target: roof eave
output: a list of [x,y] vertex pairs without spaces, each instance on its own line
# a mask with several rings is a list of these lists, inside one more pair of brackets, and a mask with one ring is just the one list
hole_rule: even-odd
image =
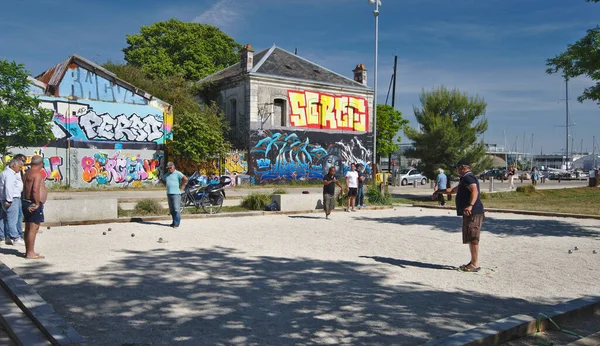
[[261,77],[265,77],[270,79],[291,81],[292,82],[301,82],[313,84],[316,84],[333,87],[351,89],[361,91],[369,93],[374,93],[373,89],[367,86],[363,86],[359,85],[355,86],[334,83],[330,83],[319,81],[290,77],[254,72],[249,74],[251,76]]

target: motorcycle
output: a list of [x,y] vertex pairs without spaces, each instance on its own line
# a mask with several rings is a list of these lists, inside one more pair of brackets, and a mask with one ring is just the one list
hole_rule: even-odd
[[197,172],[193,173],[188,179],[188,181],[181,196],[181,210],[189,206],[195,206],[196,209],[202,208],[206,213],[215,214],[221,210],[224,198],[226,197],[224,187],[231,183],[231,178],[227,176],[221,176],[217,182],[210,183],[204,187],[202,176]]

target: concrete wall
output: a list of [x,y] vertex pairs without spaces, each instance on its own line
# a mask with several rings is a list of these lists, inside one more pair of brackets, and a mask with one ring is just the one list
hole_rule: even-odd
[[105,199],[83,200],[78,199],[76,200],[48,200],[44,207],[45,222],[51,222],[93,220],[117,219],[117,199]]

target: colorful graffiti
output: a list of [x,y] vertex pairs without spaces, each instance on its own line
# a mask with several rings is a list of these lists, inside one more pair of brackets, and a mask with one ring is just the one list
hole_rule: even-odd
[[296,180],[311,180],[322,179],[325,171],[334,166],[339,174],[344,175],[349,168],[349,163],[361,163],[366,167],[365,172],[370,173],[369,161],[371,156],[371,151],[367,149],[359,136],[337,135],[313,133],[313,137],[322,136],[323,142],[316,140],[312,143],[308,137],[302,139],[295,133],[286,134],[267,130],[264,134],[264,138],[259,139],[251,151],[254,167],[254,174],[258,177],[260,182],[285,179]]
[[248,163],[246,157],[246,153],[242,152],[238,150],[235,150],[225,157],[224,168],[225,170],[225,174],[229,175],[233,175],[246,174],[248,170]]
[[[26,156],[26,162],[24,167],[23,165],[23,172],[29,171],[32,157],[38,155],[43,157],[43,162],[44,166],[41,170],[42,175],[45,181],[60,182],[63,180],[63,175],[61,171],[61,167],[63,166],[63,158],[60,156],[45,156],[41,148],[35,151],[33,155],[30,156]],[[7,155],[4,162],[8,162],[13,158]]]
[[110,156],[106,153],[102,152],[98,152],[92,156],[83,156],[81,160],[81,167],[83,168],[82,177],[85,182],[90,183],[95,182],[99,185],[105,185],[111,183],[117,184],[138,186],[145,182],[158,183],[160,176],[160,157],[153,159],[143,159],[138,155],[128,155],[117,152]]
[[349,96],[336,96],[317,92],[288,90],[288,98],[290,106],[290,123],[292,127],[327,129],[334,130],[367,131],[369,119],[368,110],[368,101],[364,98]]
[[[139,143],[150,142],[162,144],[167,140],[172,139],[172,115],[167,112],[163,113],[158,109],[149,105],[113,104],[105,104],[98,102],[82,103],[44,100],[41,104],[44,108],[54,110],[53,125],[53,134],[57,140],[69,138],[74,141],[104,141],[135,142]],[[137,114],[146,114],[141,116]]]

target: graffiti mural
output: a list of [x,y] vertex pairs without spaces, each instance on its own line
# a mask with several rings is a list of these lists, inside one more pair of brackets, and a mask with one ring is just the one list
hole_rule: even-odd
[[338,130],[360,131],[364,132],[368,130],[369,115],[368,108],[368,102],[365,98],[350,96],[336,96],[317,92],[288,90],[288,98],[290,106],[290,123],[292,127]]
[[[59,183],[63,180],[63,175],[61,171],[61,167],[63,166],[63,158],[60,156],[45,156],[41,148],[35,151],[33,155],[30,156],[26,156],[26,162],[24,167],[23,165],[23,172],[29,171],[32,157],[38,155],[43,157],[43,167],[41,171],[43,177],[45,181],[49,181]],[[12,157],[6,156],[4,162],[9,162]]]
[[145,182],[149,182],[153,184],[159,183],[161,173],[160,166],[161,157],[150,159],[143,159],[138,155],[129,155],[116,152],[112,155],[103,152],[99,152],[89,156],[83,156],[81,160],[82,174],[82,178],[85,182],[90,183],[95,182],[99,185],[105,185],[111,183],[123,185],[129,185],[138,186]]
[[57,140],[69,138],[73,141],[85,142],[90,141],[103,141],[136,142],[140,143],[151,142],[162,144],[167,140],[172,139],[172,114],[165,112],[164,114],[158,109],[149,105],[107,104],[92,101],[89,103],[55,101],[43,100],[41,106],[54,111],[52,132]]
[[259,182],[279,180],[321,180],[325,172],[331,167],[335,167],[339,175],[345,175],[350,163],[361,163],[366,167],[365,172],[369,174],[371,153],[365,141],[371,138],[366,135],[338,135],[323,133],[310,133],[311,139],[304,133],[299,134],[291,133],[273,132],[268,130],[263,133],[263,138],[259,138],[251,151],[253,167],[253,172]]
[[225,157],[224,167],[226,175],[230,175],[246,174],[248,170],[248,162],[246,158],[246,153],[238,150],[235,150]]

